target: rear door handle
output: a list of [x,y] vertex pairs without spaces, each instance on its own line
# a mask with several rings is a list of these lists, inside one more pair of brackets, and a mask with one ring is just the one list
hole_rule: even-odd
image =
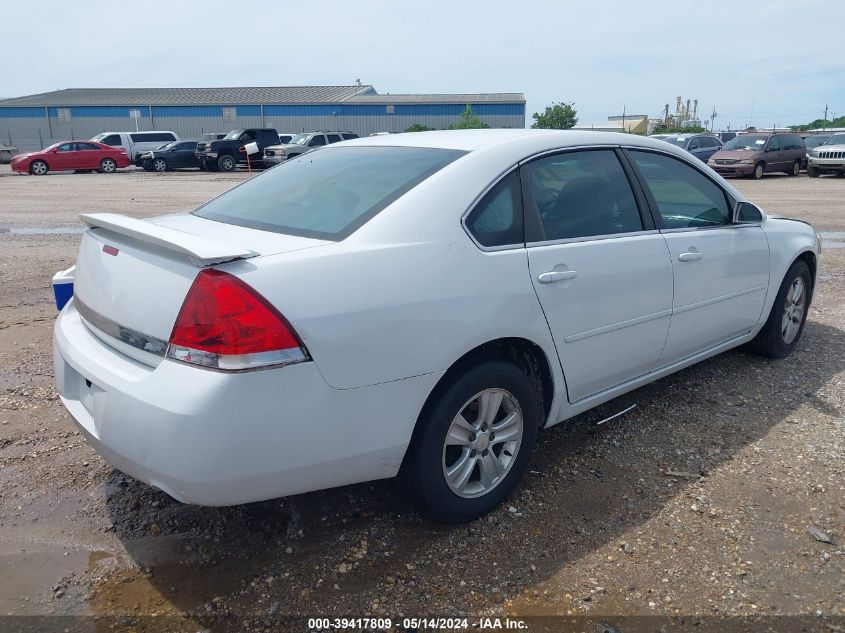
[[678,255],[678,260],[682,262],[686,262],[698,260],[702,259],[703,255],[702,253],[695,251],[691,252],[685,252]]
[[577,271],[571,270],[567,270],[565,271],[551,271],[542,273],[538,275],[538,283],[545,284],[553,283],[558,281],[574,279],[577,275]]

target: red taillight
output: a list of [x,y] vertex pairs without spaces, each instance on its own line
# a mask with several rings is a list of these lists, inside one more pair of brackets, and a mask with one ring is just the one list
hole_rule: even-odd
[[173,328],[167,356],[182,361],[220,369],[236,370],[299,362],[308,358],[306,350],[287,321],[267,300],[237,277],[214,269],[206,269],[198,274],[185,299]]

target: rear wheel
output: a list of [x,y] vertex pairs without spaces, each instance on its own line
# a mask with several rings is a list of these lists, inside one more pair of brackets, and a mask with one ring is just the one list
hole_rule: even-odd
[[461,372],[435,391],[418,420],[418,427],[402,468],[402,475],[424,510],[438,520],[455,523],[473,520],[495,509],[509,494],[524,472],[532,453],[541,419],[538,397],[530,380],[520,368],[504,361],[489,361]]
[[818,168],[817,168],[813,166],[808,166],[807,169],[807,173],[808,177],[813,178],[818,178],[820,174]]
[[49,170],[48,166],[46,162],[42,160],[34,160],[30,165],[29,170],[31,174],[36,175],[45,175]]
[[765,166],[763,162],[760,162],[755,165],[754,169],[751,174],[752,179],[758,180],[762,178],[765,172]]
[[797,160],[796,160],[793,165],[791,171],[787,172],[789,176],[798,176],[800,172],[801,168],[801,161]]
[[168,166],[166,160],[159,157],[154,159],[152,163],[152,167],[153,171],[159,172],[163,172],[167,170]]
[[217,166],[220,171],[230,172],[235,170],[237,165],[236,161],[234,157],[229,155],[222,155],[217,160]]
[[111,173],[115,172],[117,167],[115,161],[110,158],[105,158],[100,161],[99,171],[102,173]]
[[803,330],[812,294],[812,281],[809,268],[803,260],[797,260],[790,268],[785,276],[777,295],[769,316],[764,326],[751,343],[752,348],[762,355],[772,358],[784,358],[789,355],[799,340]]

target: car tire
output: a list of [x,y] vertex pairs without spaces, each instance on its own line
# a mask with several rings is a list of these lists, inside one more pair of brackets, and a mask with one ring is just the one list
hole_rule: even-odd
[[460,523],[473,520],[495,509],[505,500],[526,469],[534,447],[541,420],[540,402],[532,382],[522,369],[511,363],[502,361],[488,361],[456,373],[436,388],[420,415],[415,432],[399,477],[425,512],[438,521]]
[[207,171],[207,169],[204,161],[199,161],[198,163],[198,167],[200,170],[201,171]]
[[45,161],[41,160],[33,160],[29,167],[30,174],[35,175],[44,175],[48,173],[49,169],[48,165]]
[[793,165],[791,171],[787,172],[788,177],[789,176],[797,176],[800,174],[801,168],[801,162],[800,160],[796,160]]
[[168,167],[167,162],[164,158],[158,157],[152,161],[152,170],[156,172],[162,172],[167,171]]
[[812,296],[812,279],[808,265],[802,260],[796,260],[786,274],[778,292],[766,323],[750,344],[752,349],[759,354],[771,358],[782,359],[790,354],[800,339],[804,327]]
[[230,172],[235,170],[237,166],[237,161],[233,156],[229,155],[224,155],[217,158],[217,167],[219,171],[226,172]]
[[755,166],[753,170],[750,175],[751,179],[758,180],[762,178],[765,172],[765,164],[762,162],[758,162]]
[[808,166],[807,169],[807,173],[808,177],[813,178],[818,178],[820,174],[818,169],[817,168],[812,166]]
[[98,172],[103,173],[114,173],[117,167],[115,161],[110,158],[105,158],[100,161]]

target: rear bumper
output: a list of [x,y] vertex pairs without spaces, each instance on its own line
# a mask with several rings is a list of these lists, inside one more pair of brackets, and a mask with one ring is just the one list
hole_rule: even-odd
[[153,368],[134,361],[101,342],[86,327],[71,301],[57,318],[54,334],[54,368],[57,388],[62,401],[91,445],[113,466],[183,502],[205,505],[232,505],[396,475],[420,409],[440,375],[434,374],[358,389],[338,390],[328,387],[313,361],[271,370],[236,373],[210,371],[167,360]]

